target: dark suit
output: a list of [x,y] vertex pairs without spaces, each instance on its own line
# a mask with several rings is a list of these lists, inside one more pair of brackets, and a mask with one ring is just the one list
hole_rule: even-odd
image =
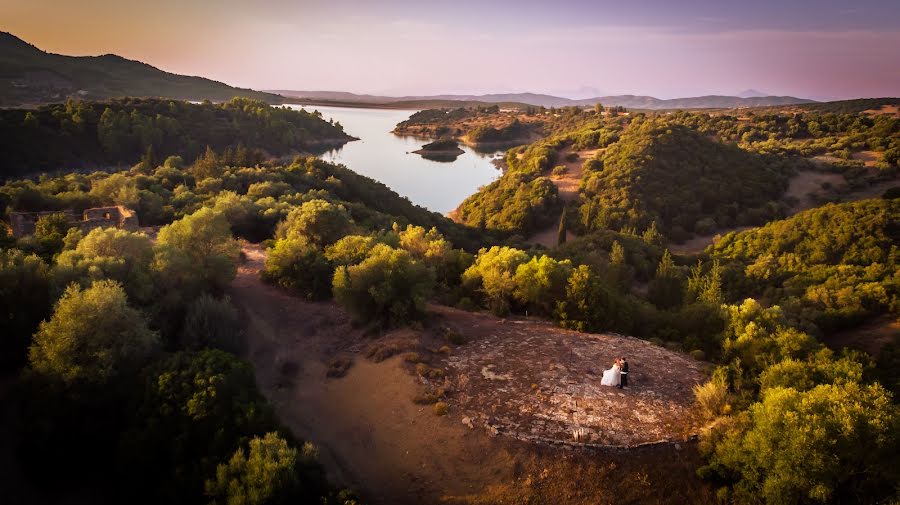
[[620,383],[618,387],[621,389],[628,386],[628,376],[629,366],[627,361],[623,361],[621,365],[620,376]]

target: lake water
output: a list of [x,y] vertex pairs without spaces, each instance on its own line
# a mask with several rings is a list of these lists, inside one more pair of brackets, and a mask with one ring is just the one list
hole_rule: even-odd
[[314,106],[286,105],[294,109],[318,110],[326,120],[331,119],[341,123],[346,133],[360,139],[346,144],[340,148],[329,151],[319,156],[324,160],[345,165],[353,171],[380,181],[401,195],[409,198],[413,203],[441,213],[447,213],[454,209],[466,198],[483,186],[498,178],[501,172],[492,162],[493,157],[502,156],[502,152],[483,154],[477,153],[467,146],[460,146],[465,152],[452,162],[440,162],[427,160],[411,152],[420,149],[428,140],[397,136],[391,133],[396,124],[407,119],[415,111]]

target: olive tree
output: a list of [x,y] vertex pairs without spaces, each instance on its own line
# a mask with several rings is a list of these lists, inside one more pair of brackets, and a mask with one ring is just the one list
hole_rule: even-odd
[[159,346],[159,336],[149,329],[142,314],[128,305],[125,292],[119,283],[109,280],[102,280],[83,290],[76,285],[70,286],[57,303],[52,318],[41,323],[29,352],[30,366],[37,372],[58,378],[68,383],[84,380],[90,382],[104,382],[121,373],[134,370],[147,360]]

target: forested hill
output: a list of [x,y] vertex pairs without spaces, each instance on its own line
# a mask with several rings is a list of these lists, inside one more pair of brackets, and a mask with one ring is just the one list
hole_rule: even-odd
[[771,222],[762,227],[727,235],[706,251],[712,258],[722,262],[729,273],[726,285],[733,297],[758,296],[787,308],[801,319],[810,320],[825,332],[852,326],[869,317],[889,312],[895,315],[900,311],[900,286],[898,282],[898,261],[900,257],[900,199],[883,198],[828,205],[803,212],[788,219]]
[[243,150],[241,162],[250,164],[267,155],[282,155],[297,151],[311,151],[323,145],[338,145],[352,139],[340,126],[323,120],[319,114],[270,106],[261,101],[244,98],[235,98],[222,104],[206,102],[200,104],[164,99],[121,99],[99,102],[77,101],[44,106],[34,110],[20,109],[0,109],[0,178],[58,169],[99,168],[114,165],[132,165],[144,158],[152,165],[157,159],[172,155],[180,156],[189,162],[193,161],[209,147],[218,152]]
[[662,119],[647,119],[641,124],[634,124],[620,141],[611,146],[585,178],[581,213],[590,229],[618,229],[625,227],[644,229],[655,221],[665,235],[674,240],[684,239],[691,233],[703,234],[721,226],[762,224],[770,219],[779,217],[780,211],[777,201],[785,190],[791,169],[790,159],[771,157],[748,152],[731,145],[718,142],[705,135],[684,126],[668,123]]
[[67,98],[102,99],[130,96],[143,97],[159,97],[198,101],[207,100],[222,102],[237,96],[253,98],[272,103],[283,103],[283,96],[234,87],[206,78],[172,74],[138,61],[129,60],[113,54],[77,57],[48,53],[6,32],[0,32],[0,106],[9,107],[47,103],[64,102]]

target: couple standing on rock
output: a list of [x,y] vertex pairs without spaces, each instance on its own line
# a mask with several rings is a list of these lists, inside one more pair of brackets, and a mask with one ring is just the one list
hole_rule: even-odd
[[626,358],[622,357],[616,359],[613,366],[610,369],[604,370],[600,385],[607,386],[613,386],[622,389],[628,387],[628,376],[629,366]]

